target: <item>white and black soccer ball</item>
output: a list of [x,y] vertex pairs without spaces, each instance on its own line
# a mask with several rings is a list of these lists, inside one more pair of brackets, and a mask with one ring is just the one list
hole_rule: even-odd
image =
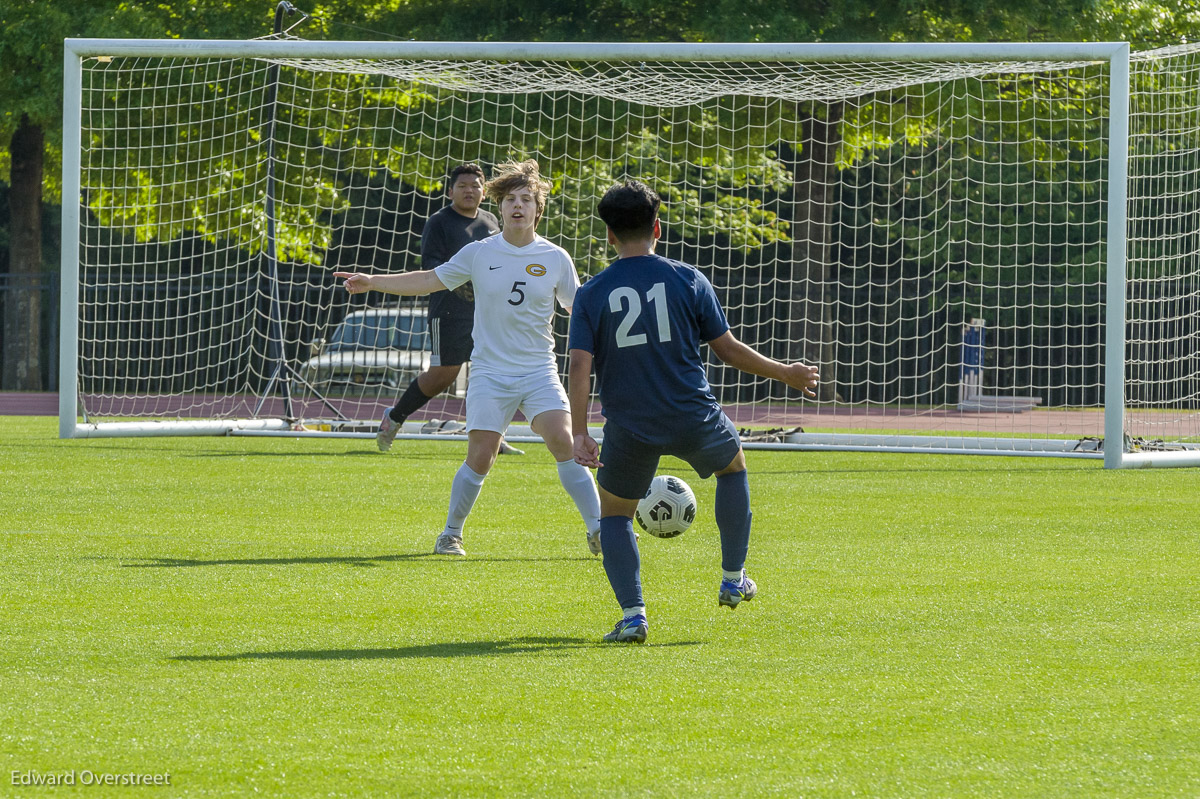
[[635,517],[642,528],[650,534],[660,538],[672,538],[680,535],[688,529],[694,520],[697,509],[696,499],[690,487],[682,480],[676,477],[659,475],[654,478],[646,494],[639,502],[636,510]]

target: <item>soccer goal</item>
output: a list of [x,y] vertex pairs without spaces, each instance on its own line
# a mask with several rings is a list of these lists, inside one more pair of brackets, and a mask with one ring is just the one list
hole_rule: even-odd
[[[1125,44],[649,44],[322,42],[276,38],[252,41],[66,40],[63,198],[63,231],[60,435],[65,436],[192,434],[365,435],[429,356],[423,304],[347,296],[329,275],[336,270],[393,271],[420,268],[421,225],[445,202],[444,177],[457,163],[536,157],[555,188],[539,233],[569,250],[585,279],[611,259],[595,206],[604,189],[625,176],[646,181],[664,197],[662,253],[698,266],[716,286],[736,336],[770,356],[819,364],[823,378],[816,400],[711,362],[712,387],[751,446],[1103,458],[1107,467],[1200,464],[1200,157],[1200,49],[1185,47],[1133,54]],[[443,430],[463,413],[461,390],[435,399],[407,432]]]

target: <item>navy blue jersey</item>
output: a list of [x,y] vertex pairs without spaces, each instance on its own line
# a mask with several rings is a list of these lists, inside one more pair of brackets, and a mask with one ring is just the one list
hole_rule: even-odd
[[583,285],[576,293],[570,325],[569,348],[585,350],[593,354],[602,415],[650,443],[666,443],[722,413],[711,391],[698,346],[721,336],[730,329],[711,284],[695,267],[654,255],[620,259]]
[[[496,216],[480,208],[474,218],[466,217],[454,209],[452,205],[447,205],[429,218],[424,227],[421,240],[421,270],[431,270],[448,261],[467,244],[487,238],[499,232],[500,226]],[[474,316],[473,286],[469,282],[452,291],[436,291],[429,295],[429,317],[455,317],[470,321]]]

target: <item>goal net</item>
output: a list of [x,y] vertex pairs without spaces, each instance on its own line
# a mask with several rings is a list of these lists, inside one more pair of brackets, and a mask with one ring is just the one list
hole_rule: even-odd
[[[584,280],[613,258],[594,207],[604,190],[625,176],[646,181],[664,198],[661,253],[698,266],[715,285],[736,337],[773,358],[817,363],[823,376],[816,400],[708,359],[712,388],[748,441],[783,447],[1043,454],[1105,458],[1110,465],[1189,461],[1200,444],[1197,133],[1200,126],[1195,50],[1181,48],[1129,55],[1124,45],[542,45],[306,42],[287,39],[240,42],[68,40],[64,187],[80,192],[78,209],[64,203],[63,435],[270,431],[366,434],[429,359],[424,302],[345,294],[331,272],[418,270],[423,221],[446,203],[446,176],[456,164],[534,157],[555,186],[539,233],[570,251]],[[462,382],[414,415],[407,432],[441,429],[464,414]],[[566,316],[556,323],[564,375]]]

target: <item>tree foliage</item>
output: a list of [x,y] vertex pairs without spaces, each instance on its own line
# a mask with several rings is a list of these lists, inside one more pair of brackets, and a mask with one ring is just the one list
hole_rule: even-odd
[[[655,185],[668,201],[664,219],[686,237],[720,229],[734,248],[754,247],[786,237],[786,225],[762,203],[788,186],[788,173],[769,149],[736,140],[730,125],[747,123],[719,104],[660,110],[602,97],[575,98],[569,116],[559,114],[560,94],[491,95],[380,78],[369,73],[319,72],[284,66],[279,86],[273,142],[279,198],[276,233],[283,258],[320,263],[334,216],[345,210],[352,173],[386,171],[390,177],[427,193],[438,192],[449,169],[461,160],[495,164],[510,158],[536,157],[556,184],[558,201],[571,206],[570,218],[551,213],[546,233],[573,243],[582,268],[599,269],[604,248],[602,232],[581,230],[603,191],[618,178],[631,175]],[[224,236],[255,250],[264,245],[264,205],[271,70],[262,62],[218,60],[159,66],[157,59],[122,59],[110,62],[89,60],[88,158],[83,171],[85,202],[103,225],[126,230],[139,241],[173,238],[192,231],[213,242]]]

